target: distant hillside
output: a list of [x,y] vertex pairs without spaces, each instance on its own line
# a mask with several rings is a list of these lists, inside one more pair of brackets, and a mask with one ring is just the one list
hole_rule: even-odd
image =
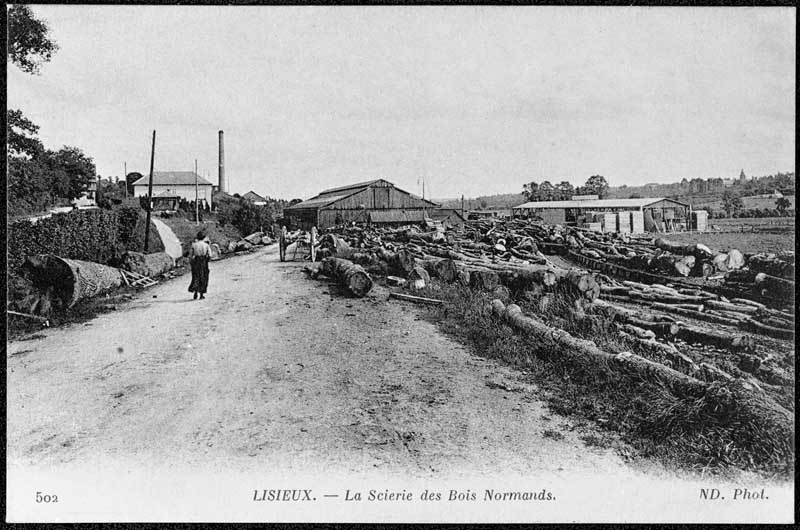
[[[510,193],[477,197],[464,200],[464,210],[489,209],[510,208],[526,202],[525,197],[520,193]],[[435,202],[441,204],[443,208],[461,208],[461,198],[456,199],[431,199]]]

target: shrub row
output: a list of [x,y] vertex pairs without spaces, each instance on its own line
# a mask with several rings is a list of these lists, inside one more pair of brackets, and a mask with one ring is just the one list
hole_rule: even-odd
[[[114,265],[118,264],[122,254],[127,250],[144,251],[144,229],[146,220],[142,211],[135,208],[122,208],[114,211],[99,209],[74,211],[33,222],[25,220],[11,224],[8,228],[8,272],[17,272],[27,256],[50,253],[63,257]],[[164,251],[164,246],[155,228],[151,223],[149,252]]]

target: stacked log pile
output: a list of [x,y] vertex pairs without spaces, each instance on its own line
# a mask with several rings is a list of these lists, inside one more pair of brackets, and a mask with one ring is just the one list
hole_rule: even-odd
[[422,232],[412,229],[360,229],[351,227],[336,234],[328,233],[321,238],[320,254],[348,259],[364,267],[367,272],[380,275],[396,275],[413,281],[420,279],[427,283],[424,272],[447,283],[459,282],[487,292],[497,291],[506,297],[513,293],[532,291],[539,294],[556,290],[568,295],[580,304],[593,302],[601,291],[591,273],[575,269],[567,269],[555,265],[539,252],[531,233],[548,234],[536,225],[529,225],[525,231],[498,230],[495,238],[491,228],[479,239],[475,231],[459,237],[452,233]]
[[777,338],[790,340],[794,338],[794,316],[790,311],[772,309],[763,304],[745,299],[726,299],[719,295],[699,289],[677,288],[657,284],[646,285],[630,281],[624,281],[620,284],[612,285],[601,285],[601,297],[606,300],[633,303],[680,317],[688,317],[711,324],[722,324],[745,331]]

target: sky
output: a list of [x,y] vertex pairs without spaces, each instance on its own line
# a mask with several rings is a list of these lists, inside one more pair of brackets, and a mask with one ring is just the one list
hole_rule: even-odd
[[16,108],[40,127],[39,136],[47,147],[77,146],[94,159],[100,176],[122,176],[125,162],[129,171],[148,173],[152,132],[156,130],[155,171],[193,170],[196,158],[200,174],[217,184],[217,132],[224,129],[226,169],[230,193],[251,191],[277,198],[309,198],[323,189],[382,177],[419,196],[424,178],[427,197],[450,198],[521,192],[525,181],[567,181],[580,186],[590,175],[603,174],[612,186],[678,181],[683,178],[736,177],[742,168],[750,176],[795,170],[795,8],[755,8],[442,6],[329,6],[111,6],[33,5],[34,15],[45,20],[60,48],[38,76],[24,73],[8,62],[8,108]]

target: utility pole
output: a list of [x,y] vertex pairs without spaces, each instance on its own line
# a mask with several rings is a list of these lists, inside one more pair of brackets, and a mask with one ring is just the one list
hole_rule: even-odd
[[127,172],[127,163],[125,160],[124,165],[124,172],[125,192],[125,198],[128,199],[128,191]]
[[148,189],[148,199],[145,232],[144,249],[144,253],[147,253],[149,245],[150,222],[151,218],[152,202],[153,171],[154,165],[154,152],[155,146],[156,132],[154,129],[153,133],[151,153],[150,169]]
[[199,225],[199,202],[198,181],[198,176],[197,172],[198,170],[197,163],[197,159],[195,159],[195,199],[196,221],[196,225]]
[[461,214],[463,218],[464,216],[464,196],[462,193],[461,200]]

